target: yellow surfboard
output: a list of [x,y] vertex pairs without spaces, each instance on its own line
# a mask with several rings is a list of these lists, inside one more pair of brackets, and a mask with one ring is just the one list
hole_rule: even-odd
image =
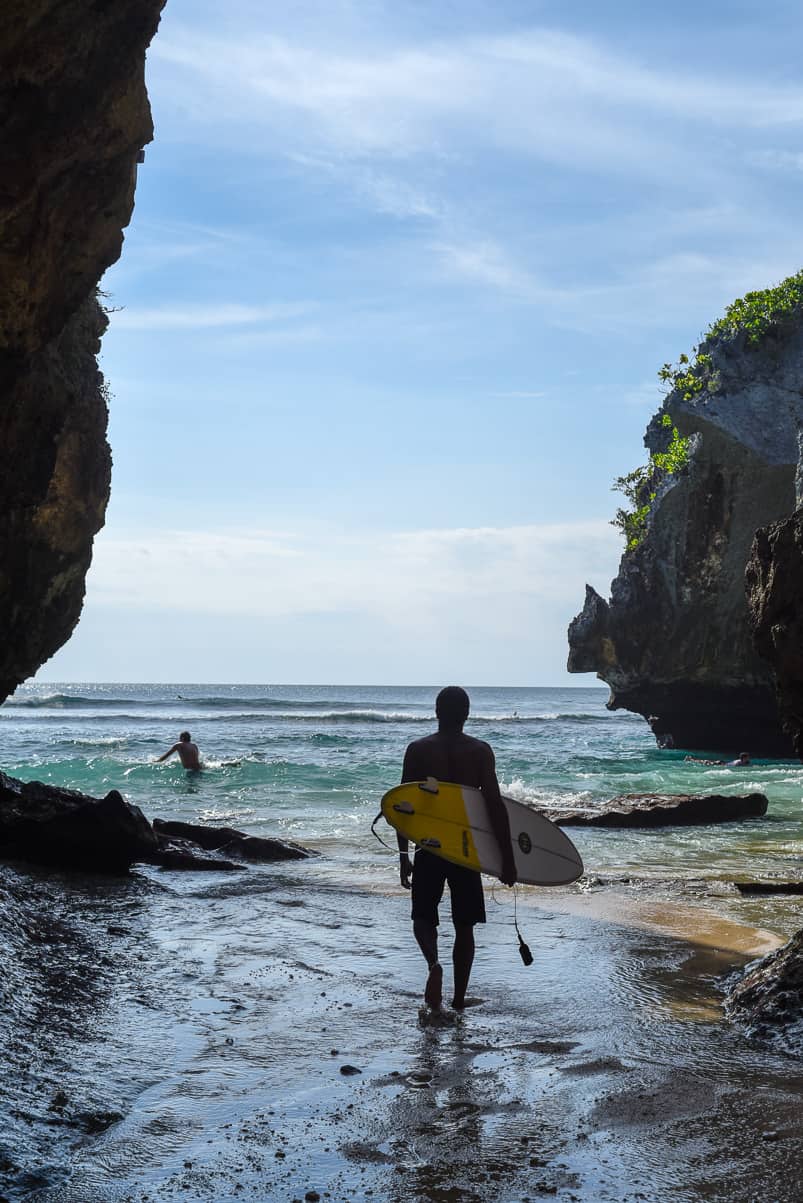
[[[425,781],[401,784],[387,792],[381,801],[381,812],[390,825],[413,843],[453,863],[498,877],[502,868],[501,852],[488,815],[487,804],[480,790],[430,778]],[[519,881],[526,884],[561,885],[577,880],[583,872],[582,859],[571,841],[563,831],[537,812],[513,799],[502,797],[510,824],[513,854]]]

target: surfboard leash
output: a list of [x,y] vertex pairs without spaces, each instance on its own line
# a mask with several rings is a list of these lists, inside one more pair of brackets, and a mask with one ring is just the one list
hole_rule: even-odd
[[519,953],[525,966],[530,966],[533,962],[534,958],[529,946],[524,941],[518,926],[517,919],[517,889],[515,883],[513,887],[514,895],[514,926],[519,942]]
[[381,809],[371,824],[371,833],[375,836],[382,846],[395,855],[398,855],[398,850],[393,848],[387,844],[375,829],[378,821],[384,817],[383,813]]

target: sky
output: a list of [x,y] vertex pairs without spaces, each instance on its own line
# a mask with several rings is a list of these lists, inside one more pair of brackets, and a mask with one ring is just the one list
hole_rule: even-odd
[[566,626],[582,606],[586,581],[606,596],[621,553],[611,482],[644,461],[643,432],[662,395],[656,371],[691,348],[731,299],[801,269],[800,200],[803,164],[802,10],[797,2],[673,4],[536,0],[226,0],[169,0],[146,66],[157,136],[139,170],[136,207],[121,259],[103,280],[112,317],[100,360],[111,391],[112,498],[89,575],[84,615],[71,641],[39,672],[38,680],[560,685],[596,683],[566,672]]

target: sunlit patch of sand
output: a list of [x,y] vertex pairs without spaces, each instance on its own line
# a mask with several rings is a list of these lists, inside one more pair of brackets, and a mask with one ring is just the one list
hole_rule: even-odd
[[704,907],[675,901],[659,902],[631,898],[614,891],[582,895],[563,893],[547,898],[540,896],[537,903],[550,910],[596,918],[632,928],[655,931],[700,946],[752,958],[766,955],[786,942],[773,932],[724,918]]

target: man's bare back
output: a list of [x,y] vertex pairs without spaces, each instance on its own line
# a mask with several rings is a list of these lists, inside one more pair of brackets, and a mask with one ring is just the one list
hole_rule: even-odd
[[162,762],[169,758],[173,753],[177,753],[183,767],[190,771],[200,771],[202,766],[198,746],[191,739],[189,732],[182,732],[179,741],[175,744],[165,753],[157,759],[156,763]]
[[442,781],[450,781],[480,789],[487,798],[496,799],[499,795],[494,756],[489,744],[463,733],[451,734],[438,731],[409,744],[404,759],[402,781],[417,781],[432,776]]

